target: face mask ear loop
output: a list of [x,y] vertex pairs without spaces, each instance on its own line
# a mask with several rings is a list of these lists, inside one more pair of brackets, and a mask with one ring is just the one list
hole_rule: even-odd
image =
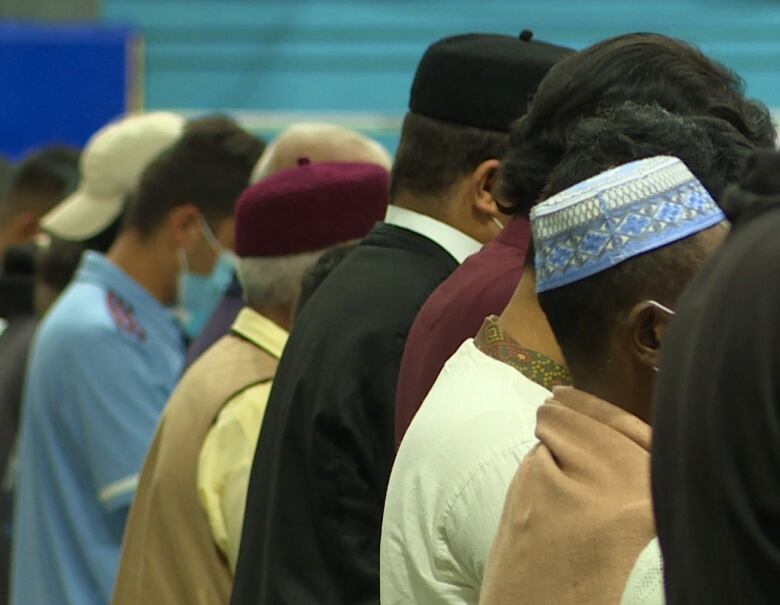
[[[673,317],[676,315],[675,311],[658,302],[654,300],[648,300],[647,302],[651,305]],[[653,366],[653,370],[656,372],[660,372],[660,368],[657,366]]]
[[222,246],[216,237],[210,226],[201,214],[199,218],[201,229],[207,242],[208,242],[213,251],[218,255],[222,252]]
[[495,225],[500,229],[498,230],[503,230],[504,228],[504,226],[502,222],[496,217],[492,217],[492,220]]
[[654,300],[648,300],[647,303],[666,313],[671,316],[675,316],[677,314],[673,310],[658,302]]
[[185,250],[182,248],[177,248],[177,255],[180,269],[180,273],[183,274],[189,273],[189,267],[187,258]]

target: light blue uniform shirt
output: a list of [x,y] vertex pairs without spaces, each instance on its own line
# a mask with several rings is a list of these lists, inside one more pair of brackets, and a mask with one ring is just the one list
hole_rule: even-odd
[[26,380],[19,457],[19,468],[13,534],[12,605],[107,605],[111,597],[126,518],[142,464],[162,410],[177,381],[183,364],[184,350],[181,333],[170,311],[100,253],[86,252],[74,280],[43,321],[32,347]]

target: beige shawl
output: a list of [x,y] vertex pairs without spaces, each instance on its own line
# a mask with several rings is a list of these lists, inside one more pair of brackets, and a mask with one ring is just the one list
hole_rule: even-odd
[[540,442],[525,458],[510,486],[501,521],[486,570],[480,603],[486,605],[618,605],[636,557],[655,535],[649,479],[651,428],[642,420],[607,402],[570,387],[558,387],[538,411],[536,434]]

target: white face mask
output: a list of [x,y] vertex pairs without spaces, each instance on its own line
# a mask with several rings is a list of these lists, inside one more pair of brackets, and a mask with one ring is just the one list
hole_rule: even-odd
[[[658,302],[653,300],[648,300],[647,303],[651,305],[672,317],[676,315],[675,311],[672,310]],[[655,372],[659,372],[660,368],[656,366],[652,366]]]

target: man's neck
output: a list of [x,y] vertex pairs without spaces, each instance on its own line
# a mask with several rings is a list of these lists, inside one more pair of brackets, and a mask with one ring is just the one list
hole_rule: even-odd
[[281,305],[277,306],[266,306],[253,309],[267,319],[271,321],[286,331],[289,332],[292,326],[292,314],[293,310],[291,305]]
[[169,305],[175,303],[178,268],[175,257],[170,259],[170,253],[164,254],[160,244],[153,239],[142,238],[137,232],[130,230],[121,232],[107,254],[107,257],[162,304]]
[[653,389],[652,383],[642,379],[633,369],[609,363],[607,365],[595,368],[579,368],[580,371],[573,371],[573,381],[575,388],[608,402],[639,418],[648,424],[652,425],[652,403],[649,394]]
[[544,313],[539,305],[535,290],[535,272],[527,267],[508,305],[499,317],[499,323],[505,331],[524,347],[546,356],[564,366],[566,365],[563,355],[557,343]]
[[447,208],[446,201],[429,198],[421,198],[413,196],[407,193],[396,195],[391,203],[394,206],[422,214],[439,221],[449,224],[450,222],[447,218],[446,213],[442,211]]

